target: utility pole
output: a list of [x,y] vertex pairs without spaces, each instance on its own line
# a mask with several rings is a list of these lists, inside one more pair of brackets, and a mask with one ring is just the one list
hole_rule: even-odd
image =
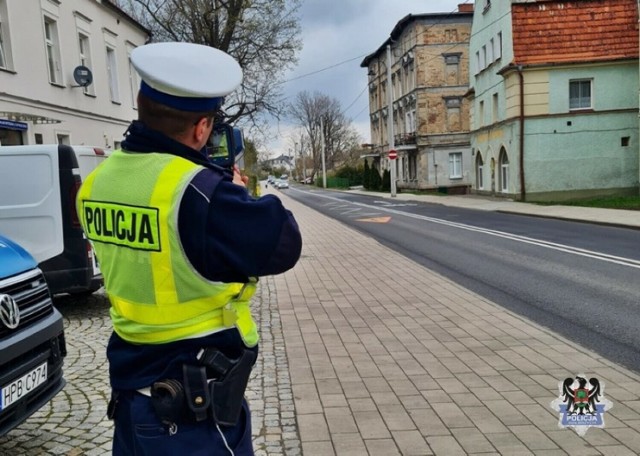
[[300,154],[302,161],[302,169],[303,181],[306,185],[306,178],[307,180],[306,172],[306,168],[304,150],[303,146],[304,142],[304,138],[302,137],[301,136],[300,145]]
[[296,181],[298,181],[299,180],[298,169],[297,146],[297,142],[294,141],[293,154],[293,167]]
[[[387,57],[387,95],[388,109],[387,124],[388,136],[389,152],[395,149],[393,125],[393,106],[392,79],[392,73],[391,46],[389,42],[386,49]],[[389,160],[390,166],[390,181],[391,197],[396,197],[396,159]]]
[[323,179],[323,188],[327,188],[326,180],[326,176],[325,153],[325,138],[324,134],[323,121],[322,117],[320,117],[320,121],[321,147],[321,151]]

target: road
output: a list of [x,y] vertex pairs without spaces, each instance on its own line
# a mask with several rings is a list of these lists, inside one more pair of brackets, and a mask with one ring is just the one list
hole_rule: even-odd
[[[419,263],[447,277],[506,308],[562,334],[570,339],[634,370],[640,370],[640,231],[592,224],[448,207],[434,204],[391,200],[297,186],[287,190],[289,196],[315,209],[363,232]],[[390,274],[402,274],[402,271],[389,271]]]

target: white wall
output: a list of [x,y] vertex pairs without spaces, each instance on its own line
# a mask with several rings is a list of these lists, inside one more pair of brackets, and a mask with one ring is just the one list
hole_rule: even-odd
[[[26,1],[0,0],[0,16],[6,53],[11,57],[5,68],[0,69],[0,119],[11,119],[26,122],[30,128],[24,134],[24,143],[29,144],[35,143],[35,133],[42,134],[44,143],[56,143],[58,134],[69,136],[69,143],[113,147],[115,142],[120,141],[129,122],[137,117],[133,95],[139,84],[139,78],[130,79],[129,52],[135,47],[144,44],[148,37],[146,31],[123,14],[106,5],[106,0],[30,0]],[[50,83],[46,48],[44,19],[45,15],[56,22],[60,54],[56,65],[61,78],[59,83]],[[79,32],[88,37],[93,83],[87,90],[76,86],[72,71],[80,64]],[[115,50],[118,91],[119,95],[115,101],[110,95],[106,46],[110,46]]]

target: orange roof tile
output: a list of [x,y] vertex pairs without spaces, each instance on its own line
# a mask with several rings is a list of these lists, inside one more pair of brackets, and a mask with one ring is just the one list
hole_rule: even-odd
[[535,2],[521,3],[513,3],[512,8],[513,39],[515,63],[521,64],[601,61],[628,58],[639,58],[638,10],[636,0],[575,0],[571,1],[539,0]]

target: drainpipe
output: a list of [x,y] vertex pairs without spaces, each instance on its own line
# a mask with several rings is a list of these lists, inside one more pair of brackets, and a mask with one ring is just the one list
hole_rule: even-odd
[[519,150],[519,155],[520,187],[521,189],[520,194],[520,198],[523,203],[526,199],[525,174],[524,161],[524,126],[525,122],[524,109],[524,79],[522,71],[523,66],[518,64],[517,69],[519,78],[520,92],[520,104],[519,123],[520,127]]

